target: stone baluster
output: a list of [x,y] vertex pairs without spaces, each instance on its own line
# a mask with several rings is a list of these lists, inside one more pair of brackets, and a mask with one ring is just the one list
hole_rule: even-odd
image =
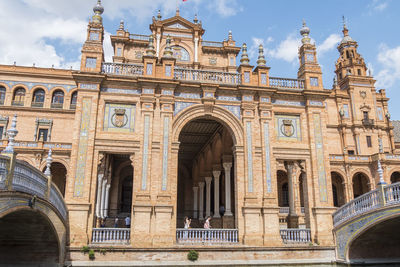
[[205,177],[206,185],[206,218],[211,215],[211,185],[212,177]]
[[220,218],[219,207],[219,183],[220,175],[221,171],[219,170],[215,170],[213,171],[214,181],[214,216],[212,217],[216,218]]
[[231,178],[230,174],[231,172],[232,162],[224,162],[223,164],[225,175],[225,211],[224,216],[231,216],[233,215],[231,209]]
[[198,201],[198,191],[199,187],[194,186],[193,189],[193,199],[194,197],[193,202],[193,218],[197,218]]
[[199,190],[200,188],[199,193],[199,218],[200,220],[204,219],[203,215],[204,207],[204,189],[205,183],[203,182],[199,182]]

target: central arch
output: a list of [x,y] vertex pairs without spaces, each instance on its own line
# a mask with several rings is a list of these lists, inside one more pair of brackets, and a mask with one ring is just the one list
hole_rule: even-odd
[[[210,214],[213,218],[210,225],[214,228],[238,228],[237,208],[238,196],[236,181],[236,176],[238,165],[236,161],[238,152],[236,148],[243,145],[243,128],[240,121],[229,111],[221,107],[210,107],[203,105],[193,105],[183,111],[174,119],[172,127],[172,142],[178,145],[175,170],[177,187],[177,209],[176,228],[183,228],[183,218],[187,216],[193,218],[191,227],[203,227],[203,220]],[[198,141],[195,149],[191,152],[188,143]],[[227,190],[231,192],[231,198],[227,194]],[[204,212],[200,212],[201,202]],[[201,189],[202,183],[205,188]]]

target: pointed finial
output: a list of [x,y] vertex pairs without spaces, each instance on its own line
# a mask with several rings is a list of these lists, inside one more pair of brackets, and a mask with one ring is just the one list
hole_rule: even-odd
[[100,24],[102,23],[102,19],[101,15],[103,14],[104,10],[104,8],[101,3],[101,0],[98,0],[96,5],[95,5],[93,9],[94,13],[94,15],[92,17],[94,23],[98,23]]
[[333,88],[336,88],[337,83],[337,79],[336,76],[334,76],[333,81]]
[[17,115],[15,114],[14,114],[11,125],[10,129],[8,131],[7,129],[8,141],[7,147],[3,150],[3,152],[8,153],[14,153],[14,143],[15,137],[18,133],[18,131],[16,128],[17,119]]
[[50,166],[51,168],[51,163],[53,162],[52,153],[52,149],[50,148],[48,152],[48,156],[46,160],[46,169],[44,173],[47,177],[51,176],[51,171]]
[[198,18],[196,13],[194,19],[195,20],[193,20],[196,25],[198,22]]
[[230,29],[228,35],[228,40],[231,41],[233,40],[232,36],[232,32]]
[[176,12],[175,16],[179,16],[180,15],[179,12],[179,6],[177,5],[176,10]]
[[249,64],[249,60],[247,52],[247,46],[245,42],[242,46],[242,53],[240,61],[242,63],[240,64],[247,65]]
[[266,66],[266,61],[264,55],[264,51],[263,46],[261,43],[259,46],[259,54],[257,62],[258,67],[259,66]]
[[382,185],[387,183],[384,181],[383,174],[383,170],[379,159],[377,163],[378,164],[378,168],[377,171],[379,176],[379,180],[378,185]]
[[163,57],[172,57],[173,55],[173,53],[171,47],[171,40],[169,35],[168,34],[166,41],[166,45],[163,55]]
[[305,21],[303,18],[303,25],[301,29],[300,28],[300,33],[302,36],[303,37],[301,41],[302,41],[303,44],[308,44],[310,43],[310,39],[309,36],[310,30],[307,26]]
[[348,29],[346,23],[345,17],[343,16],[342,15],[343,25],[343,31],[342,29],[343,34],[345,37],[348,36]]
[[122,20],[120,21],[119,30],[122,30],[123,32],[124,28],[124,20]]
[[154,46],[153,41],[154,43],[154,39],[152,35],[149,38],[149,42],[148,47],[146,51],[146,54],[149,56],[154,56],[156,52]]
[[158,9],[157,20],[159,20],[160,21],[162,17],[161,15],[161,11],[159,10]]

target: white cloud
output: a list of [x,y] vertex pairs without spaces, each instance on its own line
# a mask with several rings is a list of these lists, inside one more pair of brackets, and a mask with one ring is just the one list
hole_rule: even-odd
[[268,52],[268,56],[278,59],[281,59],[290,63],[295,63],[298,56],[298,48],[300,45],[300,38],[296,38],[294,33],[288,35],[286,39],[281,42],[275,49],[269,49]]
[[383,67],[376,76],[377,82],[377,87],[392,87],[395,83],[400,81],[400,46],[395,47],[391,48],[384,44],[380,44],[380,52],[378,53],[377,60]]
[[379,0],[372,0],[372,2],[367,6],[369,7],[371,11],[376,11],[380,12],[384,10],[388,7],[388,3],[387,1]]
[[321,45],[317,46],[317,51],[319,56],[320,56],[324,53],[335,48],[338,43],[341,39],[340,35],[336,34],[331,34],[323,41]]
[[213,4],[211,4],[211,10],[215,10],[217,13],[223,17],[227,17],[236,15],[237,13],[242,11],[243,9],[237,2],[236,0],[216,0],[218,1],[213,1]]

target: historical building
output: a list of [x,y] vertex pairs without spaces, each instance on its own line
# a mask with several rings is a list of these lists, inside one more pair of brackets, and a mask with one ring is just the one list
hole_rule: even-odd
[[[358,43],[350,37],[347,27],[343,26],[343,38],[339,46],[333,88],[323,88],[322,75],[315,44],[310,43],[309,29],[304,22],[301,29],[302,43],[298,50],[299,66],[297,78],[272,78],[261,45],[255,68],[249,61],[246,45],[238,46],[231,31],[219,41],[207,41],[203,39],[205,31],[196,16],[192,22],[181,17],[178,9],[174,17],[163,19],[160,13],[153,18],[148,35],[132,34],[126,30],[122,21],[111,39],[114,50],[113,62],[105,62],[103,49],[104,29],[102,23],[103,8],[99,0],[87,29],[87,37],[82,49],[80,71],[0,65],[0,131],[3,149],[7,144],[6,132],[15,113],[18,117],[15,148],[18,158],[44,171],[48,150],[52,148],[51,178],[63,195],[68,208],[68,246],[71,260],[84,257],[79,249],[84,245],[124,248],[128,251],[135,248],[184,248],[194,246],[207,247],[211,241],[219,244],[218,249],[236,243],[235,250],[247,247],[284,247],[294,243],[299,257],[335,257],[332,214],[340,206],[375,188],[378,181],[377,166],[381,163],[387,183],[400,181],[400,154],[396,151],[393,128],[388,110],[388,100],[384,89],[377,91],[374,86],[375,80],[368,71],[364,59],[357,51]],[[203,223],[208,216],[212,216],[211,223],[212,231],[204,232]],[[191,231],[183,230],[185,215],[192,218]],[[319,244],[319,250],[310,250],[310,243]],[[124,221],[129,215],[132,223],[127,229]],[[137,259],[126,252],[121,258]],[[108,259],[117,259],[109,252]]]

